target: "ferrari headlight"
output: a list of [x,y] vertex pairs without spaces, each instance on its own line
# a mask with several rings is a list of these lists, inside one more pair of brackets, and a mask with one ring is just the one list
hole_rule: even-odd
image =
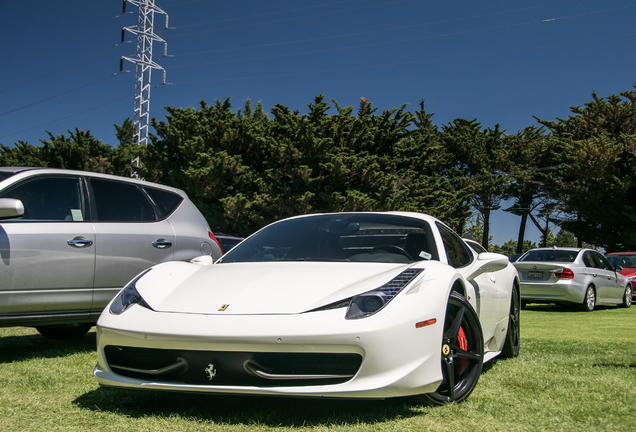
[[410,269],[403,272],[386,284],[381,287],[354,297],[349,304],[345,318],[348,319],[356,319],[368,317],[376,313],[385,307],[390,301],[422,272],[422,269]]
[[124,312],[134,304],[138,304],[144,307],[149,308],[149,307],[138,292],[136,288],[136,282],[152,269],[147,269],[132,280],[123,288],[111,303],[109,310],[112,314],[118,315]]

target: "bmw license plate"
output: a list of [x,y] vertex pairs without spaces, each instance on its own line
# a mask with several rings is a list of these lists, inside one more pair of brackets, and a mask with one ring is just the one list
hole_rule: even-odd
[[543,272],[539,271],[529,271],[527,275],[528,279],[543,279]]

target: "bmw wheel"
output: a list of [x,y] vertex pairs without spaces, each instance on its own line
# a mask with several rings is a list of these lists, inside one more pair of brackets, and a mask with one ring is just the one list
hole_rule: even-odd
[[584,298],[583,302],[580,306],[580,309],[584,311],[592,311],[595,309],[596,297],[594,288],[591,284],[587,289]]
[[445,319],[443,337],[441,346],[442,354],[441,366],[443,379],[436,392],[422,395],[426,402],[435,405],[442,405],[452,402],[460,402],[467,398],[476,386],[482,369],[484,352],[482,331],[477,314],[467,300],[460,293],[452,292],[450,296]]
[[620,306],[624,308],[628,308],[632,305],[632,300],[633,290],[630,284],[627,284],[625,290],[622,303]]

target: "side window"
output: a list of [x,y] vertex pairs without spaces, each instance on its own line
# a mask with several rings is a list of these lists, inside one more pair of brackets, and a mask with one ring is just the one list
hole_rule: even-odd
[[81,184],[78,177],[39,177],[23,182],[2,193],[0,197],[18,199],[22,201],[25,210],[23,218],[18,220],[29,221],[66,221],[71,222],[84,221],[84,213]]
[[598,267],[598,266],[593,257],[591,252],[586,252],[584,255],[583,260],[585,265],[589,268],[593,268]]
[[148,194],[165,218],[172,213],[176,208],[183,200],[183,199],[180,195],[162,190],[153,188],[144,187],[144,189]]
[[90,182],[95,202],[96,214],[92,219],[97,221],[120,222],[133,222],[152,221],[156,220],[154,212],[150,204],[147,199],[138,187],[134,184],[91,178]]
[[475,252],[477,252],[478,254],[488,252],[481,244],[474,242],[466,242],[470,248],[471,247]]
[[449,265],[456,268],[462,267],[467,265],[472,261],[472,256],[466,248],[464,244],[456,234],[444,225],[437,223],[437,226],[441,234]]
[[611,270],[613,270],[613,267],[609,262],[602,254],[598,253],[595,254],[595,255],[599,262],[602,269]]

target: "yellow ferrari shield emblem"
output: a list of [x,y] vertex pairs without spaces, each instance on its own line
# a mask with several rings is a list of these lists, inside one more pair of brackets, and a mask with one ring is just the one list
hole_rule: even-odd
[[225,311],[229,306],[229,304],[224,304],[217,310],[220,311]]
[[442,351],[444,355],[448,355],[450,352],[450,348],[449,346],[445,344],[442,349]]

